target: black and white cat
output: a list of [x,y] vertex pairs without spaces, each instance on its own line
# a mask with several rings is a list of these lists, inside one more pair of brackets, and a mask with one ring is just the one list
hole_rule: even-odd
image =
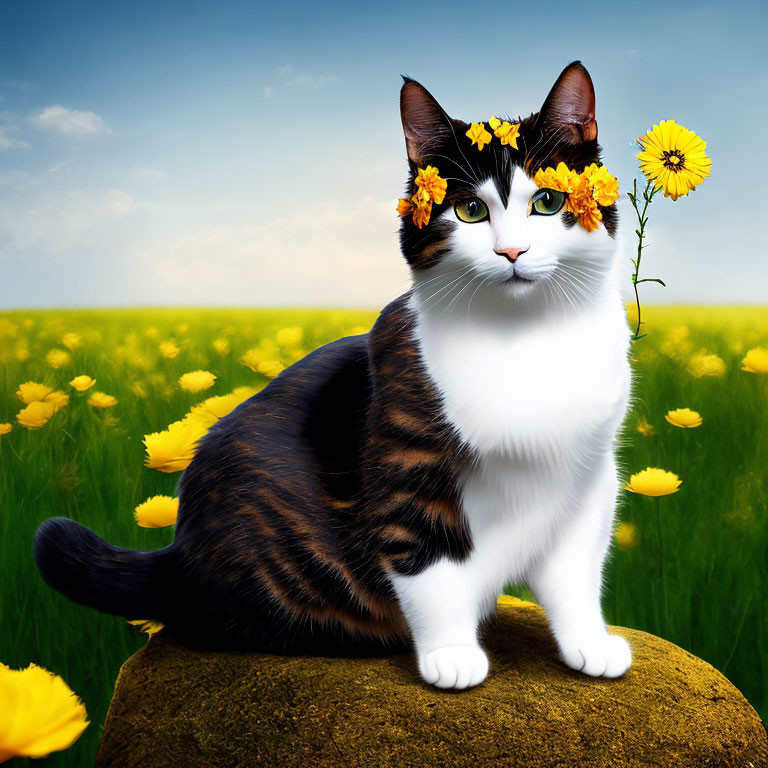
[[616,677],[632,664],[627,642],[607,632],[600,606],[602,570],[610,542],[619,487],[613,441],[626,412],[630,389],[629,330],[619,289],[615,205],[601,207],[602,223],[589,232],[552,196],[546,199],[532,179],[537,169],[564,164],[578,172],[599,159],[593,85],[578,61],[564,69],[539,112],[519,121],[518,148],[495,141],[480,150],[466,135],[469,125],[450,118],[422,85],[407,79],[400,95],[410,170],[408,194],[415,194],[417,169],[432,165],[447,182],[446,198],[432,206],[429,223],[420,227],[407,215],[401,221],[401,248],[413,274],[413,288],[384,309],[370,334],[339,339],[291,366],[261,392],[213,426],[181,480],[179,516],[174,544],[156,552],[133,552],[113,547],[75,522],[55,518],[41,526],[34,550],[42,577],[73,600],[122,616],[161,620],[180,641],[199,648],[258,649],[285,653],[383,651],[412,643],[422,679],[441,688],[465,688],[482,682],[489,671],[479,632],[505,583],[526,583],[547,614],[564,663],[591,676]]

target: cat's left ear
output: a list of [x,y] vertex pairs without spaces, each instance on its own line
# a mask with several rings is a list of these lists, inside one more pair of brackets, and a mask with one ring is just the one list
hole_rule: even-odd
[[573,144],[596,140],[597,136],[597,125],[595,117],[595,93],[591,78],[587,70],[578,60],[567,66],[560,75],[552,88],[541,109],[536,123],[538,127],[562,131],[563,141]]

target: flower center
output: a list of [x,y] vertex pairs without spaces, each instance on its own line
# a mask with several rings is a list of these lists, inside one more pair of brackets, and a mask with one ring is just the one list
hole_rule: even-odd
[[663,152],[663,164],[669,169],[676,172],[683,170],[684,166],[685,156],[680,152],[676,150],[668,150]]

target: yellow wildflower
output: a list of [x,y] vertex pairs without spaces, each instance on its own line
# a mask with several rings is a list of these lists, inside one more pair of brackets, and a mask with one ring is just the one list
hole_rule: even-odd
[[682,482],[675,473],[656,468],[649,467],[644,470],[631,476],[630,482],[626,484],[625,488],[630,491],[635,493],[653,497],[668,495],[676,492],[679,488]]
[[637,156],[640,161],[640,168],[647,178],[654,183],[655,189],[663,188],[665,197],[670,197],[674,200],[686,195],[710,175],[711,161],[705,152],[706,144],[697,134],[671,120],[662,121],[637,140],[642,150]]
[[87,402],[91,406],[95,408],[104,409],[112,407],[118,403],[117,399],[113,396],[106,394],[102,392],[96,391],[90,397]]
[[192,408],[190,413],[202,413],[209,414],[213,419],[211,424],[231,412],[241,401],[234,393],[226,395],[210,397]]
[[218,338],[213,341],[213,345],[214,349],[219,355],[223,356],[228,354],[230,348],[230,344],[228,340],[224,338]]
[[207,428],[199,420],[191,419],[185,419],[171,423],[166,430],[146,435],[143,440],[146,450],[145,466],[162,472],[170,473],[184,470],[191,462],[195,454],[197,442],[206,434]]
[[240,362],[255,372],[258,372],[259,365],[264,361],[269,359],[273,359],[278,356],[278,349],[276,344],[270,342],[266,340],[261,343],[259,347],[250,349],[240,357]]
[[193,393],[198,393],[207,389],[213,386],[216,378],[214,374],[208,371],[200,370],[186,373],[181,376],[178,381],[180,387],[184,390]]
[[295,326],[293,327],[285,327],[277,331],[276,338],[279,345],[284,346],[298,346],[302,343],[303,337],[303,329],[299,326]]
[[149,326],[144,332],[146,337],[155,340],[159,337],[159,332],[157,328],[153,326]]
[[15,394],[27,405],[31,403],[44,400],[46,396],[52,392],[53,388],[49,386],[30,381],[20,385]]
[[724,361],[715,354],[701,353],[692,357],[689,362],[688,370],[695,377],[699,378],[707,376],[720,377],[724,376],[726,372],[726,367]]
[[70,332],[65,334],[61,337],[60,343],[71,351],[74,351],[80,347],[82,343],[82,339],[78,334]]
[[0,423],[0,435],[4,435],[10,433],[12,430],[12,424],[10,423]]
[[236,398],[238,405],[261,391],[262,387],[253,387],[243,386],[233,389],[232,396]]
[[146,398],[147,394],[145,386],[140,382],[133,382],[131,385],[131,390],[134,395],[139,398]]
[[639,433],[645,437],[649,437],[655,435],[655,429],[652,424],[648,422],[648,421],[645,417],[641,417],[638,422],[636,428]]
[[157,495],[149,498],[135,508],[134,516],[138,525],[147,528],[158,528],[167,527],[175,524],[178,512],[178,498],[175,498],[163,495]]
[[636,527],[633,523],[625,522],[621,522],[617,527],[614,535],[618,546],[621,549],[627,549],[635,546],[639,543],[637,535]]
[[431,201],[439,205],[443,203],[447,188],[447,181],[441,178],[438,174],[438,170],[435,166],[428,165],[426,169],[419,168],[417,176],[414,181],[415,185],[427,193]]
[[594,163],[585,168],[582,175],[586,180],[589,189],[593,198],[599,205],[606,206],[612,205],[619,198],[619,181],[603,166],[599,166]]
[[47,395],[44,402],[47,402],[53,404],[55,414],[69,403],[69,396],[62,391],[58,390]]
[[16,357],[19,362],[24,362],[29,359],[30,353],[26,348],[21,347],[17,349],[16,353]]
[[71,359],[69,353],[63,350],[55,348],[49,351],[46,356],[46,360],[53,368],[58,369],[68,364]]
[[164,628],[164,624],[154,620],[146,620],[141,619],[137,620],[128,620],[129,624],[137,627],[139,631],[146,634],[150,637],[162,630]]
[[277,360],[263,360],[257,367],[257,372],[270,378],[275,378],[284,370],[284,366]]
[[742,370],[753,373],[760,374],[768,374],[768,349],[760,347],[755,347],[748,351],[742,361]]
[[413,222],[419,229],[428,224],[431,216],[432,202],[428,201],[425,203],[421,203],[416,206],[413,213]]
[[164,357],[168,359],[174,359],[178,354],[180,350],[174,341],[170,340],[160,343],[159,348],[160,354]]
[[414,204],[408,199],[402,199],[402,198],[398,200],[397,213],[402,217],[406,216],[412,213],[415,209]]
[[189,329],[189,325],[186,323],[180,323],[175,326],[175,332],[179,335],[184,335],[188,333]]
[[93,386],[96,382],[94,379],[86,375],[79,375],[69,382],[72,387],[79,392],[83,392]]
[[688,356],[691,352],[692,346],[689,329],[685,325],[671,329],[667,334],[660,347],[662,352],[669,357],[673,358],[682,359]]
[[665,415],[665,419],[672,425],[683,428],[694,428],[700,426],[703,420],[699,413],[688,408],[671,410]]
[[17,421],[22,425],[29,429],[37,429],[43,426],[51,417],[55,411],[54,403],[48,402],[36,401],[29,404],[17,414]]
[[517,140],[519,136],[520,123],[512,124],[507,121],[502,121],[494,116],[489,120],[489,124],[495,136],[500,139],[500,144],[512,146],[514,149],[518,149]]
[[478,150],[482,150],[484,146],[490,142],[492,138],[491,134],[485,129],[485,123],[472,123],[465,135],[471,139],[472,145],[477,144]]
[[22,670],[14,670],[0,663],[0,763],[15,757],[41,758],[55,751],[66,749],[76,741],[88,725],[86,709],[62,678],[34,664]]

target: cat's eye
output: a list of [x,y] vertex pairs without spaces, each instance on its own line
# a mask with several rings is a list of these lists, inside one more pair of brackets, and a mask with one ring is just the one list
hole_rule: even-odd
[[454,210],[458,219],[467,223],[477,223],[486,220],[489,216],[488,208],[482,200],[474,198],[466,202],[456,204]]
[[565,202],[565,194],[559,191],[545,188],[539,190],[533,195],[531,213],[542,215],[551,215],[555,214],[561,210]]

